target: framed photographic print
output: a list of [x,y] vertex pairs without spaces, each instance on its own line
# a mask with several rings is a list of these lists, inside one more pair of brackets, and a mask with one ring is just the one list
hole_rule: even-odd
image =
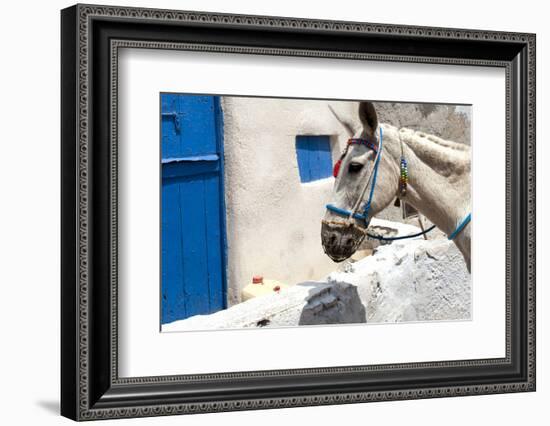
[[61,413],[74,420],[132,417],[528,391],[535,391],[535,35],[528,34],[85,5],[76,5],[61,12],[62,41],[62,342]]

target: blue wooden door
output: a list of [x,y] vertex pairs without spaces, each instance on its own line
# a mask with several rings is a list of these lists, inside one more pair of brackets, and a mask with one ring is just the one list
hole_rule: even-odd
[[225,217],[223,187],[223,125],[219,97],[175,94],[161,94],[162,181],[162,290],[162,324],[200,314],[210,314],[226,307],[225,262]]

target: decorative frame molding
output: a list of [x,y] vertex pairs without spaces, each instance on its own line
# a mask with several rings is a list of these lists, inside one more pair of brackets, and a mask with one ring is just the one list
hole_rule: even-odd
[[[316,20],[84,5],[77,5],[62,11],[62,406],[62,414],[76,420],[146,416],[438,397],[525,391],[535,391],[535,35],[517,33]],[[326,58],[503,67],[506,71],[506,234],[506,358],[441,362],[195,375],[128,378],[118,378],[117,277],[117,127],[118,49],[123,47],[207,51],[249,54],[322,57]],[[449,372],[461,370],[464,376],[488,367],[502,370],[502,377],[470,379],[471,385],[453,385]],[[300,47],[300,36],[313,33],[334,39],[335,49]],[[430,372],[434,385],[420,386],[403,385],[403,374],[410,370]],[[200,30],[214,27],[234,35],[239,44],[212,43]],[[337,35],[353,40],[374,39],[369,51],[344,50],[336,39]],[[237,394],[223,393],[223,384],[232,378],[250,382]],[[272,46],[252,46],[247,41],[247,31],[266,35]],[[420,45],[415,55],[399,53],[399,46],[388,48],[388,41]],[[337,392],[328,392],[328,383],[337,376],[350,381]],[[197,388],[196,395],[167,396],[166,391],[187,387]],[[189,29],[188,41],[176,39],[167,27]],[[312,382],[310,389],[300,390],[291,384],[296,377]],[[395,381],[377,388],[376,376],[382,371]],[[159,41],[134,38],[140,31],[159,35]],[[258,397],[254,389],[271,385],[273,389],[269,396]],[[436,55],[438,47],[453,47],[450,56]],[[142,30],[126,31],[124,24],[139,23]],[[478,47],[466,55],[463,46]],[[299,41],[290,45],[289,36]]]

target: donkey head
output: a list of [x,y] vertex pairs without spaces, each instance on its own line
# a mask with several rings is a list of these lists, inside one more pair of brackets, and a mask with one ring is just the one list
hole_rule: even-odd
[[349,212],[357,211],[360,215],[364,213],[366,205],[370,197],[371,188],[374,182],[374,176],[377,152],[380,148],[380,132],[377,115],[373,104],[369,102],[360,102],[359,107],[359,116],[362,126],[361,130],[353,137],[367,143],[348,145],[339,165],[330,205],[341,211],[327,210],[322,223],[321,237],[324,251],[333,261],[340,262],[348,258],[355,253],[365,236],[371,218],[387,206],[395,196],[399,181],[399,169],[386,150],[387,138],[383,138],[383,149],[380,153],[376,182],[369,209],[366,219],[354,217],[349,218]]

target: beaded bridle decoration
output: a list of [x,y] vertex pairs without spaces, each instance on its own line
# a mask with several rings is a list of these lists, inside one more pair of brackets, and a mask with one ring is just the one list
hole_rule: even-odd
[[[375,152],[375,160],[374,167],[361,193],[359,198],[352,211],[337,207],[331,204],[327,204],[326,209],[342,216],[347,216],[348,220],[355,219],[363,221],[367,227],[368,225],[369,212],[373,196],[382,149],[383,135],[382,128],[379,128],[380,140],[379,144],[367,139],[357,138],[350,138],[347,143],[344,151],[334,167],[333,176],[338,177],[342,161],[346,156],[351,145],[363,145]],[[404,144],[399,133],[401,149],[400,171],[399,182],[399,196],[396,201],[401,197],[406,196],[409,178],[408,171],[408,165],[404,153]],[[436,226],[434,225],[423,231],[412,235],[393,237],[383,237],[367,233],[368,236],[376,239],[390,241],[411,238],[423,235],[433,230]],[[469,213],[458,225],[452,233],[447,238],[452,241],[464,228],[471,220],[471,213]],[[371,182],[372,179],[371,190],[363,214],[357,212],[362,198]]]
[[339,159],[335,164],[333,170],[333,175],[335,178],[338,176],[341,164],[347,153],[351,145],[363,145],[374,151],[376,155],[378,152],[378,144],[369,140],[360,138],[350,138],[347,143],[344,151],[341,155]]

